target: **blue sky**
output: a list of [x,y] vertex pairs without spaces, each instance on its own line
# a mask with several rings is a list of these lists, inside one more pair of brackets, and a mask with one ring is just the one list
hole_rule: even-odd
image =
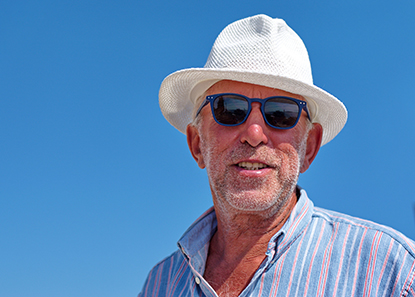
[[310,54],[315,84],[331,93],[344,102],[349,112],[348,122],[339,136],[322,148],[311,168],[299,180],[316,205],[361,217],[394,227],[411,238],[415,238],[414,199],[412,195],[415,139],[412,102],[415,96],[415,34],[414,1],[269,1],[44,1],[2,0],[0,6],[0,296],[137,296],[152,265],[176,250],[176,241],[191,223],[212,204],[205,171],[199,169],[188,151],[185,137],[164,120],[158,107],[158,89],[164,77],[179,69],[203,66],[216,36],[229,22],[259,13],[282,18],[302,37]]

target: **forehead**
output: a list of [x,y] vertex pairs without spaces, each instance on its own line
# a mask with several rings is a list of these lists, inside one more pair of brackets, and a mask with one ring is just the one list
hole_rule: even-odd
[[206,95],[210,95],[222,93],[235,93],[243,95],[252,98],[265,98],[273,96],[285,96],[294,98],[304,100],[303,96],[284,91],[285,90],[276,89],[264,86],[247,83],[235,81],[227,80],[223,80],[218,82],[213,85],[206,91]]

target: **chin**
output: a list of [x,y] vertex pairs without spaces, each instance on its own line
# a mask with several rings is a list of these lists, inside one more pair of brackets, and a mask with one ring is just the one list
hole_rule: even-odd
[[244,192],[244,193],[228,195],[227,196],[226,200],[230,206],[236,210],[246,212],[265,212],[270,211],[281,208],[284,204],[287,199],[281,199],[281,196],[272,196],[264,197],[264,195],[253,194]]

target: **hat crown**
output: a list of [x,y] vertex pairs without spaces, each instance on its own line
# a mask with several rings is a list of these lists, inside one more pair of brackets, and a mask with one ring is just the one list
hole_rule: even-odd
[[286,77],[311,85],[313,85],[312,75],[310,62],[307,50],[300,37],[281,19],[274,19],[265,15],[258,15],[247,18],[235,22],[224,28],[215,41],[204,68],[219,69],[230,69],[256,72],[261,73]]

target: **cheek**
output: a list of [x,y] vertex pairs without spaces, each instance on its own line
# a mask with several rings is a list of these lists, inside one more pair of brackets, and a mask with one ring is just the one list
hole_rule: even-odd
[[221,155],[220,146],[221,140],[217,138],[207,137],[205,135],[201,136],[201,144],[200,142],[201,155],[203,156],[204,162],[208,171],[213,167],[213,168],[217,168],[220,163]]
[[212,119],[212,121],[206,121],[202,127],[200,135],[201,143],[201,150],[204,156],[210,159],[214,158],[219,159],[231,148],[235,146],[239,141],[238,134],[232,127],[228,127],[222,126],[218,124]]
[[298,157],[297,150],[292,144],[286,143],[282,143],[277,146],[277,150],[283,152],[287,157],[289,159],[295,158],[297,155]]
[[299,169],[301,165],[302,160],[301,153],[302,155],[301,148],[298,152],[298,149],[293,146],[289,144],[285,143],[278,146],[278,148],[283,154],[282,162],[281,167],[281,174],[288,178],[293,175],[298,175]]
[[281,137],[274,138],[276,144],[276,148],[284,153],[288,157],[286,158],[290,159],[292,163],[293,161],[302,163],[306,150],[307,146],[308,130],[306,123],[299,122],[295,128],[285,131],[285,133],[278,135]]

